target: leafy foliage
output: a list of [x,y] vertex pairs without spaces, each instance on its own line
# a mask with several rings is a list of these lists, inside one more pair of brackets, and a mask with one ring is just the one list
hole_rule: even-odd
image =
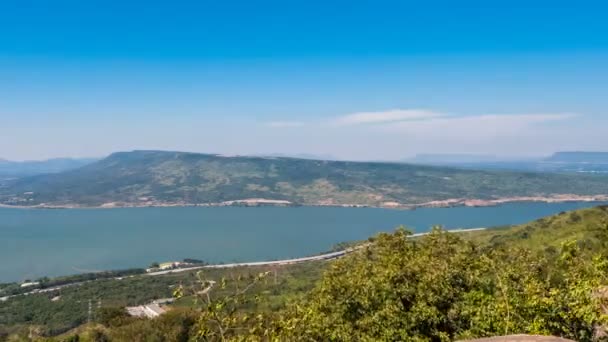
[[493,248],[509,246],[514,247],[520,247],[539,252],[554,253],[560,248],[563,243],[575,240],[582,250],[592,253],[600,252],[608,249],[608,241],[606,237],[608,233],[608,206],[599,206],[594,208],[583,209],[570,212],[564,212],[537,220],[523,225],[466,233],[462,233],[466,239],[471,240],[483,246]]
[[278,328],[289,340],[307,340],[362,341],[427,340],[434,341],[522,333],[559,335],[579,340],[591,340],[596,326],[607,323],[600,306],[606,299],[596,293],[606,285],[607,261],[602,255],[589,260],[575,243],[567,243],[561,249],[557,257],[540,256],[528,250],[519,248],[502,248],[486,251],[455,235],[438,230],[418,240],[409,239],[406,230],[398,230],[395,234],[379,234],[374,244],[359,253],[335,262],[306,302],[295,305]]

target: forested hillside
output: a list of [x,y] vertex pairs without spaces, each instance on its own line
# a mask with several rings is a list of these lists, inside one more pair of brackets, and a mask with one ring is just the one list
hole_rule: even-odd
[[134,151],[114,154],[95,163],[62,173],[29,177],[7,182],[0,186],[0,203],[27,206],[42,204],[54,205],[97,206],[109,203],[129,205],[197,204],[256,198],[288,201],[294,204],[337,204],[381,205],[385,203],[418,204],[430,201],[452,199],[490,199],[526,196],[548,196],[557,194],[608,195],[608,176],[590,175],[574,175],[468,170],[394,163],[326,161],[287,158],[232,157],[204,154],[152,151]]

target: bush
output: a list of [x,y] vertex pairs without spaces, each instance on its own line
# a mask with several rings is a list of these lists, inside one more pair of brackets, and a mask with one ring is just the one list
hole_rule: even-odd
[[524,333],[565,336],[579,341],[591,341],[595,327],[607,321],[600,311],[603,299],[593,294],[605,285],[606,260],[600,256],[592,260],[584,257],[574,242],[562,246],[557,257],[551,258],[522,249],[508,248],[486,252],[452,234],[437,230],[419,240],[410,240],[406,231],[398,230],[395,234],[379,234],[375,244],[360,252],[335,262],[306,301],[293,306],[281,319],[275,331],[287,340],[332,340],[337,341],[366,340],[412,340],[445,341],[465,338]]

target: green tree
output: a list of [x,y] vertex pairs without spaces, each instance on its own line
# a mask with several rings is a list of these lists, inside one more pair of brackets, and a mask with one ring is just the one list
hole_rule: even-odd
[[575,242],[563,246],[556,257],[551,258],[525,249],[507,248],[486,250],[436,227],[428,236],[413,240],[405,229],[399,229],[393,234],[380,234],[371,245],[360,251],[335,262],[306,301],[295,305],[277,321],[276,331],[289,340],[376,341],[410,340],[415,341],[443,341],[465,338],[524,333],[531,333],[563,336],[578,340],[592,340],[595,328],[607,322],[601,310],[603,297],[598,294],[605,285],[606,262],[604,257],[585,258]]

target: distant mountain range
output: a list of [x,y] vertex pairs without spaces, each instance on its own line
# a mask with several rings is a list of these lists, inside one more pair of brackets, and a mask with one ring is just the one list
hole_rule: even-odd
[[253,156],[268,157],[279,157],[292,158],[303,159],[324,160],[339,160],[336,157],[328,154],[319,154],[297,153],[293,154],[281,153],[273,153],[269,154],[263,154],[255,155]]
[[413,158],[404,160],[406,161],[419,164],[451,164],[474,163],[486,163],[502,161],[497,156],[489,155],[465,154],[418,154]]
[[98,159],[86,158],[81,159],[63,158],[57,158],[41,161],[11,161],[0,159],[0,178],[8,178],[30,176],[39,174],[56,173],[80,167],[93,162]]
[[600,164],[608,164],[608,152],[558,152],[543,161],[547,162],[570,163]]
[[493,170],[533,171],[538,172],[557,172],[602,173],[608,173],[608,152],[558,152],[549,157],[521,159],[514,158],[510,159],[502,159],[496,156],[459,154],[422,154],[410,159],[406,159],[405,161],[417,164],[448,166],[468,169]]
[[393,206],[459,199],[483,199],[488,200],[528,196],[550,196],[559,194],[608,195],[608,176],[594,175],[570,175],[521,172],[467,170],[455,168],[394,163],[329,161],[277,157],[227,157],[218,155],[159,151],[135,151],[115,153],[106,158],[78,168],[57,173],[32,176],[5,182],[0,188],[0,204],[35,206],[40,204],[63,206],[140,205],[171,205],[213,203],[251,199],[275,200],[307,205],[358,205]]

